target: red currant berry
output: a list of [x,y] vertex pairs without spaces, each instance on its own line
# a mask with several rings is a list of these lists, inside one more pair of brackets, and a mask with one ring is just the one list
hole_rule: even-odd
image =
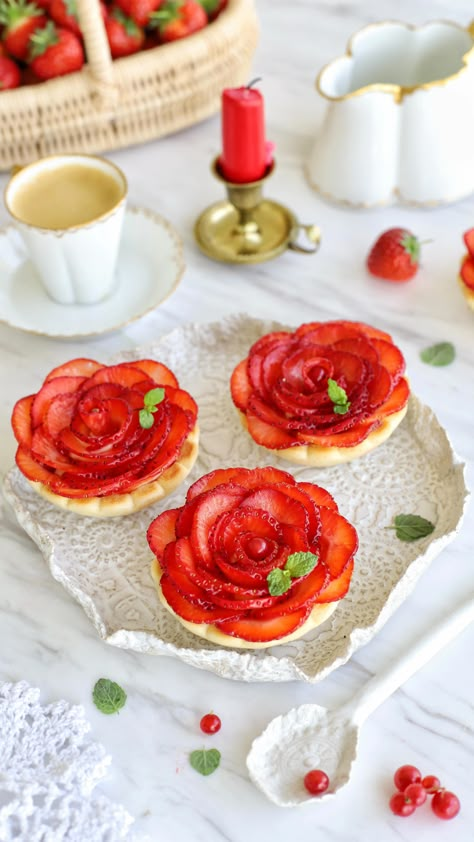
[[304,776],[304,786],[309,793],[313,795],[318,795],[323,793],[329,788],[329,779],[325,772],[321,770],[311,770]]
[[207,734],[212,734],[216,733],[220,730],[221,726],[221,721],[219,717],[214,714],[210,713],[203,716],[200,721],[200,727],[203,732]]
[[389,804],[390,808],[395,815],[403,817],[406,817],[410,815],[415,811],[416,807],[414,803],[406,798],[404,794],[400,792],[396,792],[391,798]]
[[426,800],[427,794],[425,789],[421,783],[413,783],[408,785],[405,789],[403,793],[404,797],[411,801],[417,807],[422,805]]
[[404,765],[397,769],[394,775],[394,782],[397,789],[403,793],[407,786],[412,783],[417,783],[421,782],[421,774],[417,768],[411,765]]
[[440,780],[436,776],[432,775],[428,775],[423,778],[422,784],[426,791],[430,794],[434,793],[441,788]]
[[431,803],[432,811],[440,818],[446,820],[454,818],[460,812],[460,801],[454,793],[444,790],[438,790],[433,796]]

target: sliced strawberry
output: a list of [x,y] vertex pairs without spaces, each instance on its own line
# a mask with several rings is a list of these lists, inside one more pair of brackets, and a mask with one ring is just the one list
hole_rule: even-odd
[[54,473],[41,465],[33,459],[30,449],[21,444],[17,450],[15,458],[16,463],[22,474],[30,480],[49,486],[54,479]]
[[393,378],[397,378],[402,375],[405,370],[405,360],[400,350],[392,343],[387,342],[383,340],[373,339],[372,344],[378,355],[378,363],[385,368]]
[[141,370],[149,379],[153,380],[155,384],[162,386],[166,386],[168,385],[175,388],[179,388],[178,380],[168,367],[161,363],[154,360],[146,359],[142,360],[134,361],[127,364]]
[[[102,383],[112,382],[128,388],[132,388],[144,380],[143,374],[142,370],[133,366],[133,364],[123,363],[113,366],[105,366],[100,368],[89,380],[88,387]],[[154,384],[150,379],[150,389],[154,388]]]
[[255,354],[260,354],[263,350],[267,351],[269,347],[273,345],[275,346],[281,342],[286,342],[293,337],[290,332],[284,331],[279,331],[277,332],[272,332],[264,335],[251,346],[249,353],[249,357],[251,357]]
[[315,539],[309,540],[305,530],[297,527],[286,524],[282,524],[281,527],[283,541],[289,553],[289,554],[297,552],[312,552],[311,547]]
[[296,482],[292,475],[285,471],[270,466],[254,469],[238,468],[217,469],[203,476],[190,486],[186,497],[187,501],[191,500],[200,494],[224,483],[231,482],[247,488],[278,482],[284,482],[292,484]]
[[176,521],[180,510],[179,508],[166,510],[154,519],[148,528],[147,533],[147,539],[151,550],[160,561],[163,555],[166,545],[176,539],[175,528]]
[[198,413],[198,408],[196,403],[189,393],[187,391],[175,388],[170,386],[166,386],[165,393],[169,401],[182,409],[189,414],[195,420]]
[[230,387],[233,401],[236,406],[243,411],[246,409],[248,400],[252,393],[253,387],[249,379],[247,371],[247,359],[243,359],[235,368],[231,376]]
[[67,471],[70,467],[69,460],[59,451],[54,442],[46,433],[42,424],[34,430],[32,438],[31,451],[32,458],[40,463],[57,471]]
[[338,321],[326,323],[316,322],[304,324],[297,328],[295,332],[295,336],[304,336],[311,332],[316,328],[329,324],[333,324],[340,325],[346,328],[348,332],[339,338],[348,338],[350,334],[352,337],[355,330],[370,338],[376,338],[392,342],[392,339],[390,335],[371,326],[361,322],[345,320]]
[[227,486],[226,490],[219,488],[214,489],[202,495],[196,507],[190,532],[190,539],[193,549],[204,562],[212,562],[212,556],[208,544],[210,532],[217,519],[230,508],[234,508],[247,493],[238,487],[233,489]]
[[[209,545],[212,550],[232,560],[236,559],[240,566],[255,568],[256,563],[261,571],[269,562],[271,570],[276,564],[276,556],[279,544],[283,543],[283,537],[281,528],[277,521],[265,511],[258,511],[244,506],[235,508],[223,515],[215,525],[209,537]],[[249,549],[248,542],[258,537],[265,550],[256,558]]]
[[191,623],[201,624],[202,623],[211,624],[218,620],[226,620],[234,618],[239,615],[239,611],[227,610],[222,608],[212,607],[207,607],[203,604],[199,606],[188,601],[184,595],[178,590],[169,576],[165,573],[160,580],[160,584],[163,595],[167,602],[176,614],[184,620]]
[[59,376],[46,381],[36,396],[34,402],[32,409],[32,421],[34,428],[42,423],[46,412],[53,399],[58,395],[79,391],[82,384],[87,381],[85,377],[75,376]]
[[309,575],[302,579],[294,582],[289,592],[276,601],[272,607],[258,611],[252,612],[253,616],[264,620],[284,616],[304,607],[313,609],[312,608],[325,587],[330,578],[328,570],[324,563],[318,561],[314,569]]
[[370,409],[374,409],[382,405],[383,402],[387,400],[393,389],[393,383],[392,378],[386,368],[376,364],[372,366],[373,377],[367,385],[368,391],[368,405]]
[[339,576],[328,583],[321,591],[315,600],[317,604],[323,603],[327,603],[340,600],[345,596],[349,589],[354,566],[354,558],[347,565]]
[[305,482],[300,482],[298,484],[314,502],[318,507],[323,506],[331,509],[337,512],[338,511],[338,507],[334,499],[328,491],[317,485]]
[[300,432],[298,436],[299,443],[311,446],[324,447],[353,447],[365,440],[370,433],[379,426],[380,422],[375,420],[371,421],[364,421],[356,423],[353,427],[343,432],[316,435]]
[[73,415],[77,402],[77,395],[74,393],[57,394],[50,402],[44,415],[44,421],[42,426],[50,437],[55,440],[63,429],[69,429]]
[[92,376],[95,372],[104,367],[103,365],[93,360],[85,358],[77,358],[57,367],[50,372],[44,381],[45,383],[56,377],[65,376],[85,377],[87,378]]
[[379,360],[378,354],[373,345],[373,341],[363,336],[356,338],[350,338],[339,340],[333,346],[335,350],[343,350],[354,354],[370,362],[378,362]]
[[367,421],[370,422],[376,419],[382,420],[389,415],[401,411],[406,404],[410,395],[410,391],[408,383],[406,379],[402,378],[398,383],[387,400],[373,412]]
[[291,498],[283,492],[278,490],[274,487],[268,487],[251,491],[240,503],[240,507],[248,507],[252,509],[259,509],[269,513],[278,523],[291,525],[302,528],[307,528],[310,521],[310,517],[309,508],[314,514],[314,505],[303,492],[305,500],[307,500],[308,506],[304,505],[299,501]]
[[355,528],[341,515],[331,510],[321,507],[320,512],[322,530],[319,545],[319,555],[321,560],[327,567],[332,578],[338,577],[354,555],[358,548],[358,537]]
[[210,604],[208,596],[189,576],[187,571],[182,564],[178,564],[176,556],[177,542],[167,544],[164,551],[160,564],[165,573],[172,581],[174,585],[184,597],[193,604],[198,606],[209,607]]
[[354,338],[356,339],[360,337],[360,332],[358,328],[347,322],[334,321],[320,324],[312,330],[301,332],[296,331],[297,335],[303,337],[305,342],[309,342],[320,345],[332,345],[336,342],[343,339]]
[[318,536],[320,529],[320,521],[317,509],[311,496],[307,494],[304,488],[299,484],[276,483],[272,486],[277,490],[280,491],[288,497],[298,501],[304,506],[308,517],[306,533],[309,540],[314,541]]
[[467,230],[463,235],[463,239],[466,246],[468,250],[469,256],[474,259],[474,228]]
[[35,395],[30,395],[17,401],[13,409],[11,422],[15,437],[18,443],[27,447],[31,446],[32,432],[32,420],[31,416],[32,408],[35,399]]
[[474,258],[469,255],[466,255],[463,260],[461,266],[460,275],[462,280],[467,287],[474,290]]
[[256,443],[269,449],[284,449],[301,444],[297,437],[289,433],[284,430],[274,427],[249,411],[246,416],[247,425],[249,433]]
[[268,620],[245,618],[237,620],[216,621],[215,624],[223,633],[249,641],[254,642],[265,642],[269,643],[287,636],[303,625],[312,610],[311,605],[300,609],[293,613]]

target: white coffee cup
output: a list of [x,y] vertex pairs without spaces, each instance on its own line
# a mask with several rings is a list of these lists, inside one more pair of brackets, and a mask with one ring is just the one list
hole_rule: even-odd
[[32,262],[48,295],[55,301],[62,304],[92,304],[100,301],[113,291],[115,283],[115,269],[127,196],[127,181],[121,170],[108,160],[95,156],[66,154],[43,158],[16,171],[12,176],[5,190],[5,205],[21,235]]

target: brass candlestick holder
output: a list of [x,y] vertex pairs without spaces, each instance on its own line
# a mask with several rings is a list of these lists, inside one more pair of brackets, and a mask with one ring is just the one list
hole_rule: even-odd
[[[219,168],[219,161],[217,157],[212,164],[211,169],[215,177],[225,185],[229,201],[221,201],[207,208],[197,219],[194,230],[195,238],[201,250],[209,257],[215,260],[231,263],[248,264],[266,261],[276,257],[288,249],[304,254],[313,254],[318,250],[320,242],[320,228],[315,225],[303,225],[299,223],[293,212],[283,205],[272,200],[263,198],[263,185],[275,170],[275,161],[270,164],[263,178],[257,181],[242,184],[229,182],[224,177]],[[298,244],[297,239],[302,231],[310,243],[309,247]]]

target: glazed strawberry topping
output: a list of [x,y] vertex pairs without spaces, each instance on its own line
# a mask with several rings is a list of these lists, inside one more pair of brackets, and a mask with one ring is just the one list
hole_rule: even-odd
[[312,445],[327,447],[351,447],[360,443],[389,415],[399,411],[406,405],[409,395],[408,383],[403,376],[405,368],[404,358],[388,334],[358,322],[337,321],[302,325],[293,333],[280,331],[263,336],[251,348],[248,356],[235,367],[231,380],[231,392],[234,403],[245,416],[249,432],[257,443],[271,449],[284,449],[295,446]]
[[[28,479],[46,484],[53,492],[65,497],[81,498],[129,492],[156,479],[177,460],[184,441],[196,424],[197,406],[188,393],[179,389],[176,378],[166,366],[153,360],[143,360],[111,366],[104,366],[92,360],[77,359],[55,369],[47,376],[38,394],[19,399],[13,410],[12,426],[19,445],[16,458],[18,466]],[[144,407],[145,396],[160,386],[164,395],[151,414],[151,427],[145,428],[141,423],[140,412]]]
[[[188,491],[185,504],[181,508],[165,511],[151,523],[146,536],[163,572],[161,583],[162,592],[170,607],[183,619],[192,623],[211,623],[227,634],[255,642],[269,642],[286,636],[303,624],[316,604],[340,600],[348,590],[358,543],[356,531],[350,523],[338,513],[336,505],[328,491],[309,483],[297,483],[291,474],[271,467],[254,469],[234,468],[216,470],[200,478]],[[285,569],[291,559],[300,558],[303,553],[314,561],[309,571],[293,575],[286,592],[273,595],[269,583],[272,571]]]

